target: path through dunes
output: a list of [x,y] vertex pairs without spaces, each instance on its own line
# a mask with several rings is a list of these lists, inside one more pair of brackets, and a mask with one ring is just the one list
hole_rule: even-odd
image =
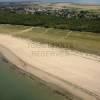
[[[78,55],[73,52],[69,51],[66,51],[62,49],[56,48],[51,47],[47,45],[36,43],[32,43],[31,41],[22,39],[20,38],[13,37],[9,35],[2,35],[1,33],[0,38],[0,46],[1,44],[0,50],[5,56],[9,58],[9,60],[13,62],[14,61],[18,59],[14,59],[14,56],[13,56],[5,49],[3,47],[7,48],[11,51],[21,59],[25,62],[33,66],[29,67],[31,66],[26,66],[22,65],[25,67],[20,66],[20,68],[23,68],[24,70],[36,75],[37,76],[42,79],[47,81],[48,78],[48,82],[54,83],[61,86],[67,90],[68,90],[74,94],[81,97],[85,100],[96,100],[96,98],[100,99],[100,77],[99,79],[100,71],[100,61],[99,57],[98,59],[88,56],[84,57],[80,54]],[[44,72],[49,73],[48,75],[45,75],[40,72],[35,72],[35,68],[39,69]],[[51,79],[50,75],[56,77],[57,77],[57,79],[53,78]],[[64,80],[63,81],[63,82],[60,81]],[[14,63],[17,64],[19,63]]]

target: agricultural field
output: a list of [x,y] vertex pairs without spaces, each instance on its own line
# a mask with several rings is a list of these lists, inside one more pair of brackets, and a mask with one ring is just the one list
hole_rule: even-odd
[[72,3],[67,3],[63,2],[65,3],[57,2],[59,3],[47,3],[33,4],[29,6],[34,7],[39,7],[43,8],[43,7],[55,9],[72,9],[70,8],[76,9],[89,10],[96,10],[94,11],[98,10],[99,11],[100,10],[100,6],[98,5],[90,5],[86,4],[88,5],[84,4]]
[[73,3],[56,3],[48,5],[49,7],[61,9],[62,8],[66,8],[64,9],[68,8],[72,8],[76,9],[77,7],[77,9],[88,10],[100,10],[100,6],[98,5],[89,5],[83,4],[79,4],[75,3],[77,4]]

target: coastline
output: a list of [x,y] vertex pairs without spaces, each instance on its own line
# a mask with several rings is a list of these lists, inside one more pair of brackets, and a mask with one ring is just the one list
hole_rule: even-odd
[[80,100],[82,98],[84,100],[99,100],[100,98],[100,97],[93,93],[85,89],[81,88],[78,86],[73,84],[58,77],[49,73],[38,68],[30,64],[29,64],[21,59],[8,48],[2,45],[0,45],[0,51],[5,58],[10,62],[15,65],[16,65],[16,67],[24,71],[26,71],[24,72],[31,75],[29,76],[33,75],[40,79],[41,81],[42,79],[44,83],[45,81],[45,85],[46,83],[48,87],[49,86],[53,88],[56,92],[66,97],[70,97],[68,98],[73,100],[74,97],[74,100]]
[[[23,70],[18,67],[10,62],[8,62],[10,61],[5,58],[7,57],[4,57],[1,53],[0,51],[0,59],[3,59],[1,60],[7,64],[10,64],[12,66],[9,66],[10,69],[20,75],[24,77],[26,77],[32,80],[33,81],[38,81],[38,82],[40,85],[41,86],[45,87],[52,91],[52,92],[61,96],[67,99],[68,100],[70,99],[63,94],[58,91],[57,91],[53,88],[50,86],[46,85],[46,83],[42,80],[35,76],[36,75],[30,74],[30,73]],[[65,99],[64,98],[64,100],[65,100]]]
[[[23,100],[68,100],[70,99],[65,99],[65,97],[57,93],[52,89],[46,86],[41,80],[34,76],[29,74],[30,73],[24,73],[26,72],[22,70],[17,67],[11,63],[7,60],[0,54],[0,100],[7,100],[5,99],[11,100],[15,99],[17,100],[21,100],[23,97]],[[20,93],[20,97],[19,95]],[[5,96],[6,95],[8,96]]]
[[[36,72],[36,74],[33,74],[24,69],[25,66],[29,66],[32,67],[30,66],[34,67],[31,65],[26,63],[18,57],[12,52],[7,48],[3,46],[0,45],[0,52],[1,54],[4,58],[6,62],[11,63],[15,66],[14,70],[18,70],[19,71],[24,75],[28,76],[29,78],[33,80],[34,78],[32,77],[36,77],[40,82],[42,84],[53,90],[54,92],[60,95],[65,97],[65,98],[69,100],[72,99],[73,100],[73,98],[76,100],[82,100],[80,98],[72,94],[67,91],[65,91],[67,90],[63,88],[58,86],[58,85],[55,84],[54,79],[56,82],[56,78],[58,78],[51,75],[49,75],[49,73],[41,71],[43,70],[37,69],[35,66],[34,68],[34,72]],[[12,59],[14,58],[16,59],[15,63],[14,60],[12,63]],[[8,59],[9,54],[10,56],[11,54],[12,58],[9,57]],[[2,51],[3,49],[3,53]],[[51,81],[50,79],[51,77]],[[36,75],[37,74],[39,75]],[[44,77],[46,78],[43,78]]]

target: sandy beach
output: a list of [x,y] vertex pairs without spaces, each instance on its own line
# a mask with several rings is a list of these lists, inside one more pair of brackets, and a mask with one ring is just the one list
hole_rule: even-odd
[[32,74],[43,80],[49,84],[53,84],[67,91],[72,94],[72,95],[77,97],[77,99],[72,99],[74,100],[78,100],[78,98],[80,98],[84,100],[99,100],[100,98],[100,77],[99,79],[100,71],[100,57],[88,55],[86,55],[83,53],[77,53],[73,51],[56,48],[43,44],[32,42],[32,41],[19,38],[8,35],[4,35],[0,34],[0,51],[3,55],[7,59],[12,63],[14,64],[23,70]]

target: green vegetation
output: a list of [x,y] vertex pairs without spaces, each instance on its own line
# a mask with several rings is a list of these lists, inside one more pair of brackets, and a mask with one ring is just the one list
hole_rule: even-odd
[[[29,32],[23,32],[21,33],[19,29],[18,31],[18,25],[17,27],[15,26],[10,25],[8,28],[6,25],[0,25],[0,31],[1,29],[4,30],[2,33],[6,33],[8,34],[5,29],[8,29],[10,34],[16,36],[20,37],[27,38],[31,39],[33,41],[37,41],[41,43],[47,43],[51,45],[60,47],[64,48],[68,48],[74,50],[82,51],[83,52],[90,53],[98,55],[100,55],[100,34],[88,32],[81,32],[75,31],[65,30],[59,29],[47,28],[33,27],[33,29],[28,31]],[[27,26],[19,26],[21,30],[23,27],[23,30],[27,28]],[[13,28],[14,30],[15,28],[18,33],[15,34],[15,31],[14,33],[12,32]],[[30,28],[29,26],[28,28]]]
[[18,32],[26,29],[30,27],[28,26],[22,26],[21,28],[21,25],[9,25],[5,24],[7,25],[3,24],[1,25],[0,26],[0,33],[9,33],[16,32],[17,33]]
[[13,12],[5,11],[0,11],[0,23],[3,24],[8,24],[19,25],[34,26],[40,26],[50,28],[63,29],[67,29],[77,31],[82,31],[93,32],[100,33],[100,18],[92,19],[87,18],[87,19],[85,18],[81,18],[81,16],[77,18],[77,17],[70,18],[62,17],[57,16],[53,15],[39,14],[37,13],[33,15],[31,14],[17,14]]

